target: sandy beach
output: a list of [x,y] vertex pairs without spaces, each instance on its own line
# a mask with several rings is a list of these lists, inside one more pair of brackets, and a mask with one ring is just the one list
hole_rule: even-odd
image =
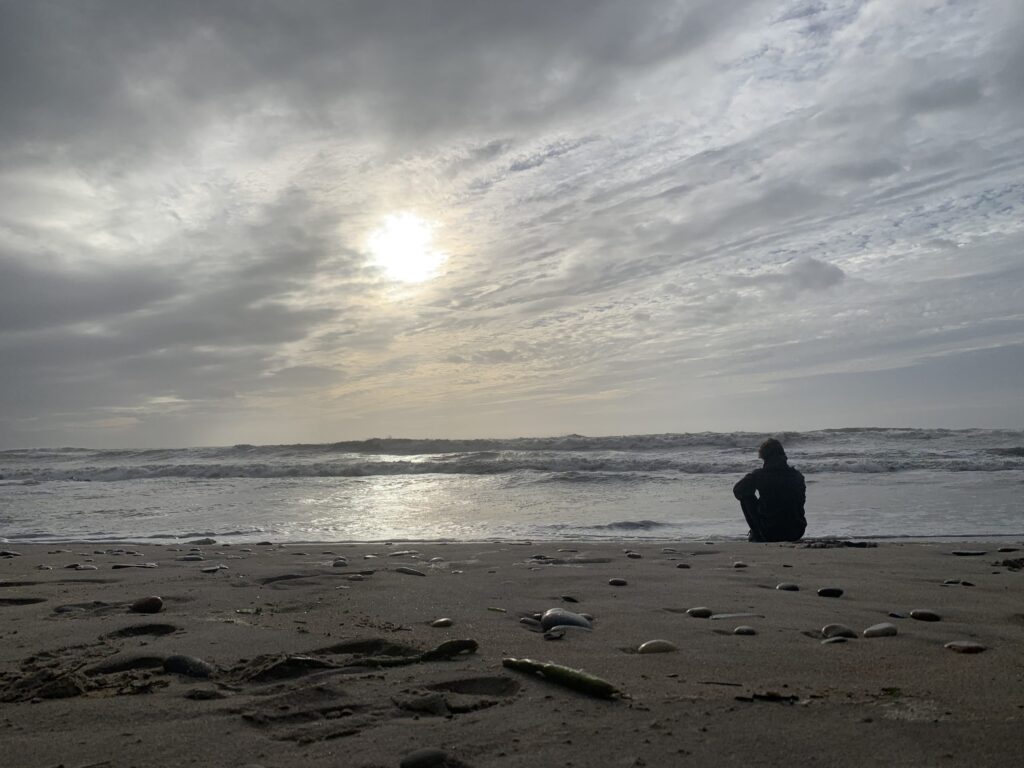
[[[148,544],[3,545],[0,574],[0,738],[9,766],[400,766],[942,765],[1003,766],[1018,760],[1024,741],[1024,573],[1019,542],[992,543],[754,544],[735,542],[519,542],[272,545]],[[551,668],[545,676],[502,664],[512,658],[550,662],[598,676],[609,685],[581,690]],[[562,609],[543,624],[592,623],[544,632],[536,619],[551,608]],[[650,640],[669,641],[661,653],[637,653]],[[818,595],[823,587],[843,591],[837,598]]]

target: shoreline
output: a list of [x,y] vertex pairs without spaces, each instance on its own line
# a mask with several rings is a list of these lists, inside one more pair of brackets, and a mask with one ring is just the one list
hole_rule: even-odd
[[[632,766],[812,763],[851,766],[882,762],[973,766],[1004,765],[1018,752],[1024,716],[1024,571],[1001,563],[1024,565],[1024,544],[1000,538],[966,548],[947,542],[871,541],[869,547],[631,539],[555,541],[367,542],[203,545],[172,541],[4,544],[21,555],[0,558],[0,733],[15,766],[110,765],[178,766],[182,764],[393,767],[420,748],[443,750],[451,766],[621,765]],[[511,657],[553,662],[598,676],[624,694],[602,699],[502,664]],[[592,615],[592,628],[569,627],[551,641],[522,621],[552,608]],[[825,644],[822,628],[844,623],[857,638]],[[134,601],[158,594],[163,602],[157,614],[129,611]],[[636,651],[648,640],[667,640],[677,650],[649,654]],[[896,636],[865,637],[863,631],[881,622],[896,627]],[[432,653],[449,641],[473,641],[448,658]],[[168,659],[183,655],[209,666],[183,671]],[[958,641],[985,647],[978,653],[958,653],[945,646]],[[816,594],[826,586],[844,590],[838,599]],[[687,610],[707,606],[712,617],[696,618]],[[911,617],[910,612],[931,611],[937,622]]]

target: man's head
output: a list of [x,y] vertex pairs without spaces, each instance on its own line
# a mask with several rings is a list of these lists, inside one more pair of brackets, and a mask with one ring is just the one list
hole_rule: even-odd
[[759,458],[766,461],[776,457],[786,459],[786,454],[782,445],[778,440],[771,438],[762,443],[759,448],[758,455]]

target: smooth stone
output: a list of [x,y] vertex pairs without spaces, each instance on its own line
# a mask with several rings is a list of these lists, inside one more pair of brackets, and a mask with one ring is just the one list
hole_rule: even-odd
[[910,617],[917,620],[929,622],[936,622],[941,620],[941,617],[936,613],[930,610],[924,609],[915,609],[910,611]]
[[842,589],[834,587],[824,587],[817,590],[817,594],[823,597],[838,598],[844,593]]
[[420,553],[415,550],[401,550],[397,551],[388,553],[388,557],[408,556],[417,555]]
[[620,578],[613,578],[608,581],[608,585],[615,586],[626,586],[628,582],[624,579]]
[[879,623],[867,628],[863,632],[863,637],[868,638],[883,637],[894,636],[898,634],[898,630],[896,626],[890,623]]
[[36,566],[38,570],[53,570],[53,567],[49,565],[41,564]]
[[643,643],[638,647],[637,652],[641,654],[676,652],[679,650],[678,646],[666,640],[660,639],[654,639]]
[[365,577],[360,574],[352,574],[347,577],[347,580],[352,581],[364,581]]
[[130,612],[143,613],[157,613],[161,611],[163,606],[163,600],[158,596],[148,596],[135,600],[129,607]]
[[836,623],[832,623],[824,626],[821,630],[822,636],[828,639],[837,638],[847,638],[854,639],[858,636],[854,630],[844,625]]
[[951,554],[964,557],[967,556],[982,556],[988,553],[986,551],[976,550],[954,550]]
[[423,748],[410,753],[403,757],[400,763],[400,768],[443,768],[448,761],[448,757],[447,753],[439,749],[431,748]]
[[215,573],[221,570],[224,570],[228,568],[227,566],[218,564],[220,565],[205,567],[201,568],[201,573]]
[[733,563],[733,568],[747,568],[748,566],[745,562],[739,561],[737,561]]
[[776,590],[787,591],[799,591],[799,587],[797,584],[785,582],[778,584],[775,588]]
[[709,608],[701,606],[702,607],[694,607],[687,610],[686,613],[690,616],[696,618],[708,618],[713,615],[713,611]]
[[449,618],[440,618],[431,622],[430,626],[437,628],[451,627],[453,624],[453,620]]
[[847,642],[848,638],[844,636],[837,636],[822,640],[820,644],[836,644],[843,643]]
[[1019,551],[1019,548],[1015,547],[1007,546],[997,548],[997,552],[1002,553],[1009,553]]
[[909,618],[909,615],[904,613],[898,612],[889,612],[888,615],[890,617],[900,619],[904,619]]
[[187,542],[188,544],[193,545],[213,545],[217,543],[215,539],[207,537]]
[[560,599],[566,602],[573,603],[578,603],[579,601],[577,598],[570,595],[560,595]]
[[163,668],[166,672],[184,675],[191,677],[207,678],[214,674],[217,670],[214,666],[203,660],[198,658],[185,655],[173,655],[167,657],[163,663]]
[[0,557],[6,557],[8,558],[21,556],[23,555],[19,552],[11,550],[0,550]]
[[78,571],[94,570],[98,570],[98,567],[94,565],[83,564],[75,566],[75,570]]
[[715,613],[710,616],[710,620],[724,620],[740,618],[764,618],[763,615],[751,612],[735,612],[733,613]]
[[546,631],[558,626],[580,626],[589,629],[593,628],[591,622],[579,614],[560,608],[551,608],[543,613],[540,619],[542,629]]
[[684,569],[690,569],[691,567],[689,564],[685,563],[678,563],[675,568]]
[[445,562],[445,558],[441,557],[434,557],[429,560],[429,563],[438,563]]
[[177,557],[176,560],[186,562],[194,562],[206,560],[203,556],[198,554],[190,554]]
[[333,567],[348,567],[348,561],[344,559],[335,559],[332,564]]
[[987,650],[987,647],[979,643],[971,641],[953,641],[945,644],[945,648],[961,653],[979,653]]
[[642,559],[642,554],[635,552],[628,552],[630,553],[626,553],[626,557],[632,559]]
[[734,635],[738,635],[747,636],[756,635],[757,633],[756,629],[752,627],[744,625],[742,625],[735,628],[733,632]]
[[667,548],[662,548],[661,552],[664,554],[678,554],[681,552],[675,548],[665,547]]
[[396,572],[409,575],[426,576],[423,572],[413,568],[404,566],[399,566],[394,569]]

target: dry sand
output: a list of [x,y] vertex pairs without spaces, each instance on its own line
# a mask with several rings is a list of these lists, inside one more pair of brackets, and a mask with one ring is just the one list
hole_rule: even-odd
[[[827,765],[1004,766],[1020,761],[1024,737],[1024,572],[1011,567],[1022,552],[997,552],[1002,544],[886,543],[870,548],[738,543],[484,543],[445,544],[199,545],[204,561],[181,561],[190,545],[1,545],[21,554],[0,559],[0,741],[5,766],[398,766],[416,749],[437,748],[450,757],[436,765],[511,766]],[[623,693],[611,699],[597,698],[501,665],[507,656],[555,662],[600,676]],[[593,631],[574,629],[551,641],[519,620],[553,607],[591,614]],[[899,635],[823,645],[819,631],[835,621],[860,632],[881,621],[895,624]],[[182,653],[214,665],[209,679],[166,672],[162,661]],[[451,639],[476,641],[449,659],[419,655]],[[132,613],[127,605],[150,594],[165,601],[157,614]],[[679,651],[638,655],[637,646],[651,639],[669,640]],[[701,619],[684,612],[694,606],[757,616]],[[967,640],[987,647],[977,655],[952,652],[945,643]],[[905,616],[917,608],[934,610],[942,619],[930,623]],[[844,589],[840,598],[819,597],[818,587]],[[738,625],[754,627],[755,635],[733,635]],[[800,591],[777,591],[779,582],[794,582]],[[974,556],[953,555],[959,548],[986,551]],[[147,561],[159,567],[114,569]],[[441,617],[451,618],[451,627],[430,626]],[[348,557],[348,567],[332,565],[337,555]],[[968,580],[973,586],[942,584],[949,579]],[[402,566],[420,570],[423,576],[396,571]],[[67,569],[74,562],[97,570]]]

